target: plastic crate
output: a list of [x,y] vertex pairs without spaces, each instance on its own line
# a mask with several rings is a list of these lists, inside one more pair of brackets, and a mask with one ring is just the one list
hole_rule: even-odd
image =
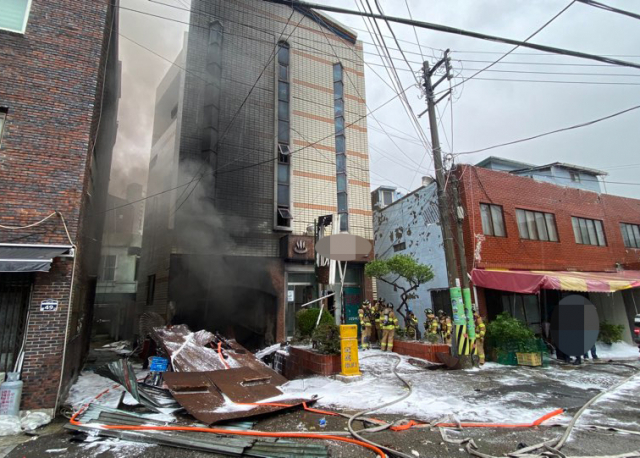
[[515,366],[518,365],[517,357],[515,352],[505,351],[498,351],[496,355],[496,361],[498,364]]
[[518,365],[527,366],[531,366],[535,367],[538,366],[542,366],[543,360],[541,353],[522,353],[518,352],[517,354],[516,352],[517,362]]

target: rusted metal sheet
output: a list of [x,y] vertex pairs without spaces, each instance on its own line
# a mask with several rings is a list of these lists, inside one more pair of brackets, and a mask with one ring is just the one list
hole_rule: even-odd
[[219,390],[235,403],[254,403],[266,399],[282,395],[282,392],[275,385],[271,377],[247,367],[207,373],[208,378],[217,386]]
[[260,386],[251,384],[265,381],[257,372],[245,368],[199,373],[186,372],[182,373],[170,372],[165,373],[164,380],[176,400],[190,414],[203,423],[212,424],[227,420],[246,418],[273,412],[295,406],[299,406],[304,402],[311,402],[311,400],[299,399],[288,399],[278,400],[276,405],[247,405],[242,403],[259,403],[263,400],[272,397],[277,396],[282,393],[272,384],[264,383]]
[[222,354],[226,363],[233,369],[238,368],[250,368],[264,376],[269,378],[275,386],[285,384],[288,380],[260,361],[250,352],[233,340],[227,340],[206,331],[191,332],[186,325],[179,325],[169,328],[154,328],[154,338],[165,350],[169,356],[174,372],[205,372],[223,370],[227,367],[221,360],[216,345],[212,347],[214,341],[220,341],[222,345]]

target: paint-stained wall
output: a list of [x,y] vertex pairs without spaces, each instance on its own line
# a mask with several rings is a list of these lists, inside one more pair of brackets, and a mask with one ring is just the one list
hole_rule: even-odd
[[[434,278],[429,282],[419,287],[417,291],[418,298],[409,301],[410,306],[418,318],[422,330],[424,323],[424,309],[432,307],[430,290],[448,288],[442,235],[442,231],[439,223],[439,214],[437,206],[436,183],[430,185],[421,187],[381,210],[374,211],[373,219],[375,239],[375,251],[377,259],[387,259],[397,254],[410,254],[421,263],[431,265],[434,273]],[[400,302],[400,291],[394,291],[394,287],[389,285],[377,279],[378,297],[382,297],[397,306]]]

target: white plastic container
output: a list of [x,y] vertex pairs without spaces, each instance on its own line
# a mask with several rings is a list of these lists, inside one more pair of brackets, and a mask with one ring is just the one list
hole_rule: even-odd
[[6,381],[0,385],[0,415],[19,416],[20,403],[23,385],[23,381],[19,380],[19,373],[15,372],[8,372],[6,375]]

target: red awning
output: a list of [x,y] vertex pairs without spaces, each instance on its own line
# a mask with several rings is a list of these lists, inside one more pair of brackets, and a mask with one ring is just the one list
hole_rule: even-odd
[[472,281],[476,286],[505,291],[528,294],[536,294],[542,289],[548,289],[585,292],[604,292],[608,293],[636,287],[640,287],[640,271],[602,272],[539,271],[516,271],[493,269],[474,269],[471,275]]

